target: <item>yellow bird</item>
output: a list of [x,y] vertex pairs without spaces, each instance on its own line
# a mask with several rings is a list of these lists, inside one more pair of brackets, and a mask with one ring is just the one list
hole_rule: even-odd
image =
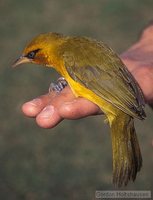
[[129,180],[135,180],[136,176],[142,165],[142,157],[134,126],[134,118],[143,119],[146,117],[144,110],[145,103],[143,95],[139,85],[118,56],[114,52],[114,51],[102,42],[86,37],[71,37],[56,33],[48,33],[44,34],[41,34],[33,39],[26,47],[19,59],[15,62],[14,66],[24,63],[33,63],[40,64],[46,67],[53,67],[63,76],[68,83],[76,97],[83,97],[98,105],[105,115],[109,123],[111,131],[113,162],[113,183],[118,187],[126,185]]

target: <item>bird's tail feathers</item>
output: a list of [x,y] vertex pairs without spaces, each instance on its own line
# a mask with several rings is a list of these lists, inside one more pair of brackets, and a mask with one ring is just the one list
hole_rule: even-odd
[[123,113],[122,115],[115,117],[113,121],[111,123],[111,133],[112,141],[113,161],[113,182],[115,186],[119,187],[127,185],[128,181],[130,180],[134,181],[136,177],[137,173],[140,169],[142,165],[142,158],[139,145],[134,126],[134,119],[128,115]]

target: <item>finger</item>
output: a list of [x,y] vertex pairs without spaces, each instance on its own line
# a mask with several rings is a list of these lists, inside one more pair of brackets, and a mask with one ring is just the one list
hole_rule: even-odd
[[23,113],[27,116],[30,117],[36,117],[43,109],[46,106],[50,103],[51,105],[51,102],[57,102],[58,105],[62,103],[67,100],[69,101],[74,98],[75,98],[71,91],[69,87],[67,87],[60,93],[54,92],[48,93],[50,94],[43,95],[30,101],[23,104],[22,109]]
[[47,106],[37,115],[36,120],[37,123],[40,127],[45,128],[52,128],[62,121],[63,119],[59,114],[57,109],[53,105],[49,105]]
[[39,126],[45,128],[52,128],[57,125],[57,124],[63,120],[63,118],[60,114],[59,112],[59,108],[60,108],[62,104],[68,101],[71,101],[75,99],[75,97],[72,93],[70,89],[71,88],[64,88],[62,92],[58,93],[55,94],[50,97],[47,107],[46,105],[45,108],[39,112],[36,118],[36,121]]
[[91,102],[83,98],[76,98],[71,91],[69,87],[66,87],[62,92],[58,93],[52,93],[48,95],[44,95],[31,101],[24,104],[22,108],[22,109],[24,113],[25,114],[30,117],[36,117],[36,121],[39,126],[45,128],[51,128],[55,126],[63,120],[63,118],[72,119],[76,119],[88,116],[89,115],[100,114],[101,112],[98,106],[97,106]]
[[23,104],[22,109],[23,112],[26,116],[31,117],[36,117],[36,116],[48,103],[50,99],[49,95],[47,94],[45,95],[43,95],[30,101]]
[[68,119],[77,119],[86,117],[91,115],[102,114],[102,112],[99,107],[95,104],[86,99],[82,98],[77,98],[70,101],[68,101],[62,104],[60,108],[59,106],[59,113],[61,117]]

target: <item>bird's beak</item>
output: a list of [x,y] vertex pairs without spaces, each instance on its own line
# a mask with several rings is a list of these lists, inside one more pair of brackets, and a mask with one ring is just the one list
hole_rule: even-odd
[[30,58],[29,60],[28,58],[24,56],[20,56],[13,64],[12,66],[13,68],[21,64],[25,63],[29,63],[30,62]]

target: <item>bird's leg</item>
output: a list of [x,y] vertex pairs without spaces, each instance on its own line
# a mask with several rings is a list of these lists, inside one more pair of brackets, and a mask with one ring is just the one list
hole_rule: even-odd
[[64,77],[60,77],[60,79],[59,77],[56,83],[51,83],[49,89],[49,93],[53,91],[54,91],[58,93],[62,91],[68,84]]

